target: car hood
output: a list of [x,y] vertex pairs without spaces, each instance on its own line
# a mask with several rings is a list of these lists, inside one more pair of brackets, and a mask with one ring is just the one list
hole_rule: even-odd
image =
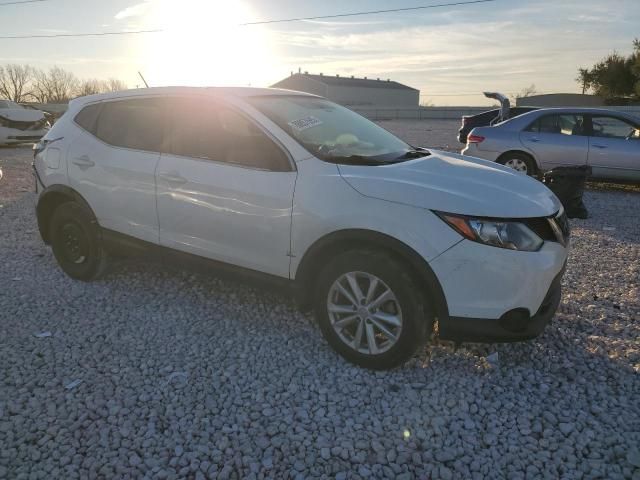
[[36,122],[44,118],[44,112],[37,110],[26,109],[10,108],[5,109],[0,109],[0,116],[13,121],[26,122]]
[[510,218],[528,218],[554,215],[560,208],[560,203],[553,193],[538,181],[497,164],[483,160],[445,152],[430,150],[430,156],[395,164],[378,166],[363,166],[339,165],[339,171],[344,180],[362,195],[428,209],[475,216]]

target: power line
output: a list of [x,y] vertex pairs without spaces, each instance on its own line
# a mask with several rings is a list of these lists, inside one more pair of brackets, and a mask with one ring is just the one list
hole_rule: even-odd
[[157,33],[163,32],[165,29],[151,29],[149,30],[123,31],[109,32],[76,33],[62,34],[48,34],[36,35],[14,36],[0,36],[0,39],[19,39],[42,38],[76,37],[103,36],[125,35],[132,34]]
[[464,1],[430,5],[381,10],[356,12],[350,13],[329,15],[306,17],[291,18],[287,19],[269,20],[242,23],[238,25],[243,26],[279,23],[313,20],[337,18],[346,17],[387,13],[419,10],[453,6],[459,6],[484,3],[494,2],[498,0],[471,0],[469,1]]
[[20,4],[37,3],[44,2],[50,0],[22,0],[20,1],[16,1],[0,3],[0,6],[16,5]]
[[[470,0],[421,6],[381,10],[356,12],[340,14],[283,19],[269,20],[241,23],[237,26],[247,26],[278,23],[292,22],[346,17],[408,11],[446,7],[453,6],[461,6],[493,2],[499,0]],[[28,35],[0,36],[0,39],[20,39],[43,38],[76,37],[101,36],[127,35],[134,34],[157,33],[165,31],[164,29],[152,29],[146,30],[109,32],[83,33]],[[10,3],[20,3],[41,2],[49,0],[22,0]],[[10,5],[7,3],[0,5]]]

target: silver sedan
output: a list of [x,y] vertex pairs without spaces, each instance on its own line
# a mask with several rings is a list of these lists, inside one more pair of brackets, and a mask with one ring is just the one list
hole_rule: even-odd
[[536,175],[558,166],[592,166],[593,177],[617,180],[640,181],[640,119],[628,113],[602,109],[560,108],[548,108],[533,111],[491,127],[477,127],[470,132],[463,154],[497,162],[529,175]]

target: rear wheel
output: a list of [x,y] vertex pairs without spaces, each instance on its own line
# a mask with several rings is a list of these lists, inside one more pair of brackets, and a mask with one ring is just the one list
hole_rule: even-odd
[[324,337],[339,354],[352,363],[371,369],[387,369],[401,365],[410,358],[432,330],[433,317],[425,312],[424,296],[403,265],[383,254],[373,251],[350,251],[335,257],[323,270],[318,281],[315,304],[315,312]]
[[107,256],[102,244],[98,226],[93,214],[84,207],[75,202],[66,202],[56,208],[51,219],[49,236],[54,255],[60,266],[66,274],[75,279],[89,281],[97,278],[106,270]]
[[532,158],[525,154],[517,152],[503,154],[497,162],[505,166],[506,166],[526,175],[535,176],[537,172],[535,164]]

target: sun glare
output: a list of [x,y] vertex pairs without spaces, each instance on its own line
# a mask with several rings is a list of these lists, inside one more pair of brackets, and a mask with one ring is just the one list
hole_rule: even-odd
[[146,36],[143,48],[144,74],[152,85],[172,85],[217,86],[221,85],[254,86],[265,86],[273,56],[269,48],[267,34],[260,26],[237,26],[253,19],[250,9],[243,2],[212,0],[152,0],[146,16],[146,23],[165,30],[160,34]]

